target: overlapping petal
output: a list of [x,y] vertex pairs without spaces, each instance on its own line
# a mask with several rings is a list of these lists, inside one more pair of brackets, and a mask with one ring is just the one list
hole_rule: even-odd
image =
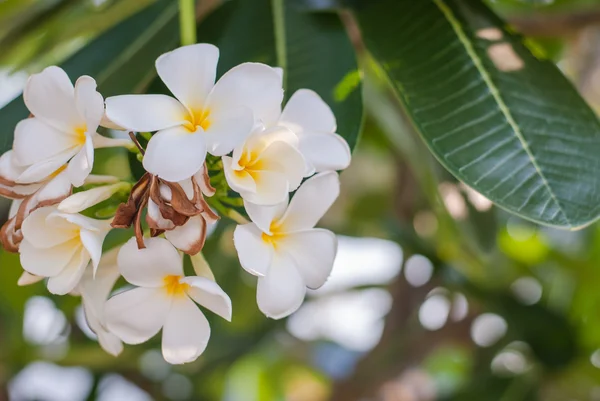
[[[176,182],[184,180],[192,176],[201,169],[205,159],[206,151],[206,141],[205,136],[191,133],[184,127],[175,127],[160,131],[153,136],[149,142],[143,161],[144,168],[149,172],[167,181]],[[198,131],[202,131],[202,127],[198,127]]]
[[186,292],[189,297],[202,306],[225,319],[231,322],[232,312],[232,305],[231,300],[229,297],[215,281],[204,277],[187,277],[180,280],[182,283],[186,283],[190,286]]
[[118,294],[110,298],[107,302],[105,308],[105,318],[108,329],[126,343],[131,344],[139,344],[148,340],[157,334],[165,323],[171,307],[172,299],[166,295],[162,288],[150,288],[138,287]]
[[120,271],[124,278],[132,284],[143,287],[161,288],[164,284],[164,277],[170,275],[182,276],[183,272],[182,260],[176,249],[166,240],[161,238],[148,238],[144,240],[146,247],[145,249],[138,249],[135,238],[131,238],[121,249],[118,256],[118,263]]
[[254,275],[263,276],[267,275],[273,258],[274,252],[272,245],[265,242],[262,238],[263,232],[253,223],[237,226],[234,232],[234,244],[236,248],[241,265],[245,270]]
[[125,95],[110,97],[106,99],[106,116],[114,123],[128,130],[139,132],[151,132],[179,126],[185,123],[188,113],[185,107],[178,101],[170,96],[162,95],[149,95]]
[[275,319],[281,319],[295,312],[301,305],[304,299],[306,292],[306,286],[292,258],[284,253],[277,253],[274,258],[270,269],[267,275],[258,279],[257,294],[257,302],[260,310],[268,317]]
[[162,55],[156,61],[156,69],[161,79],[178,100],[190,110],[194,109],[198,110],[204,108],[206,100],[215,82],[216,76],[217,63],[219,58],[219,52],[218,48],[210,44],[196,44],[182,47]]
[[164,324],[162,336],[162,351],[164,359],[171,364],[180,364],[192,362],[198,358],[205,350],[209,339],[211,330],[208,322],[205,316],[194,303],[187,296],[173,298],[172,305]]

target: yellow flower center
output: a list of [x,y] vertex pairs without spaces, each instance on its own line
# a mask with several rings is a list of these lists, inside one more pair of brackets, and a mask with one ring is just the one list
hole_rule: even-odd
[[210,127],[211,123],[209,118],[210,114],[210,110],[206,109],[201,109],[197,110],[194,110],[186,116],[186,121],[184,126],[191,134],[197,130],[197,127],[201,127],[205,131]]
[[263,161],[259,159],[259,153],[257,152],[249,151],[245,149],[242,154],[238,162],[241,169],[239,170],[234,170],[234,174],[236,174],[239,178],[243,178],[247,172],[250,176],[255,180],[253,181],[258,181],[259,176],[258,172],[264,169]]
[[266,243],[271,245],[276,248],[277,242],[287,235],[283,232],[283,228],[281,223],[276,222],[272,222],[270,226],[270,230],[271,234],[262,233],[262,240]]
[[164,277],[163,282],[164,280],[164,288],[167,294],[174,296],[181,296],[185,294],[185,292],[189,287],[189,285],[185,283],[179,283],[182,276],[176,275],[169,275]]
[[76,135],[74,141],[76,145],[80,146],[84,145],[86,141],[86,137],[85,133],[87,132],[87,128],[86,126],[76,127],[75,130]]

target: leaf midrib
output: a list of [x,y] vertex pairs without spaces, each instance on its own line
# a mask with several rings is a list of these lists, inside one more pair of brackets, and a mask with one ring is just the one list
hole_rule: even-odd
[[468,55],[481,75],[485,83],[509,125],[520,142],[541,179],[546,189],[564,217],[569,226],[573,227],[572,223],[568,217],[537,162],[536,158],[531,151],[522,133],[511,112],[489,74],[485,68],[473,45],[453,12],[444,0],[432,0],[440,10],[449,23],[464,47]]

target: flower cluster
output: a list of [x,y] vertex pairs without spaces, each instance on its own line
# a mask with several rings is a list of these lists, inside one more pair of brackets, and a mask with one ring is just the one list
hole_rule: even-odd
[[[0,157],[0,195],[13,199],[9,218],[0,231],[1,244],[7,251],[18,252],[24,272],[19,281],[20,286],[46,279],[48,290],[55,294],[81,295],[87,322],[106,351],[117,356],[125,344],[145,343],[162,329],[162,348],[164,359],[173,364],[192,362],[205,350],[210,334],[209,322],[196,304],[230,321],[232,316],[231,300],[217,283],[201,252],[210,226],[223,217],[231,217],[239,224],[234,231],[234,243],[243,269],[258,277],[257,304],[265,315],[278,320],[296,311],[303,302],[307,288],[315,289],[323,285],[330,274],[338,246],[334,233],[315,227],[339,195],[338,171],[350,164],[350,150],[344,139],[336,133],[336,120],[330,108],[315,92],[303,88],[292,95],[283,109],[282,70],[258,63],[245,63],[233,68],[215,81],[219,50],[208,43],[181,47],[156,59],[156,72],[174,97],[155,94],[114,96],[104,100],[91,77],[83,76],[73,85],[64,71],[52,66],[30,78],[24,91],[24,101],[32,115],[16,125],[13,148]],[[137,183],[123,182],[115,177],[92,175],[95,148],[124,147],[138,155],[146,172]],[[112,229],[133,226],[135,235],[122,246],[103,252],[104,239]],[[106,219],[90,212],[95,207],[117,197],[128,201],[116,204]],[[97,133],[100,126],[129,132],[130,139],[114,139]],[[186,276],[183,269],[183,254],[190,255],[196,276]],[[131,286],[113,291],[121,275]],[[241,215],[241,206],[250,220]]]

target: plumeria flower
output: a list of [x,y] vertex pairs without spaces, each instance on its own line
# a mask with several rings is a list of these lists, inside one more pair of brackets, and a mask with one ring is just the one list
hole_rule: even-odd
[[327,230],[314,228],[339,195],[339,180],[336,172],[326,172],[314,176],[301,185],[290,202],[285,201],[275,206],[261,206],[245,203],[246,210],[253,223],[237,226],[234,233],[234,241],[242,267],[250,273],[258,276],[257,299],[259,308],[266,316],[276,319],[285,317],[297,310],[303,302],[307,287],[313,289],[321,287],[329,277],[337,250],[337,240],[335,235]]
[[308,89],[300,89],[294,93],[285,106],[280,116],[270,124],[285,126],[292,130],[299,138],[299,148],[307,162],[306,177],[316,172],[343,170],[348,167],[351,161],[351,152],[346,140],[336,133],[337,125],[336,119],[331,109],[316,92]]
[[241,195],[244,200],[261,205],[272,205],[281,202],[287,198],[289,192],[298,188],[304,176],[306,168],[304,159],[298,148],[298,138],[292,131],[284,127],[275,127],[265,130],[262,126],[258,126],[245,142],[234,149],[232,156],[224,156],[222,160],[227,181],[230,187]]
[[65,72],[58,67],[52,66],[30,77],[23,92],[24,101],[33,117],[17,123],[13,147],[15,164],[24,168],[16,181],[20,184],[36,183],[58,174],[64,169],[70,183],[77,187],[82,185],[92,169],[94,161],[94,143],[96,147],[121,146],[122,141],[112,142],[109,138],[101,137],[96,131],[104,113],[104,104],[102,96],[96,91],[96,81],[88,76],[81,76],[74,86]]
[[120,339],[107,329],[104,314],[104,308],[111,291],[120,275],[117,263],[117,258],[120,248],[114,248],[103,255],[95,275],[93,265],[88,266],[79,284],[77,289],[82,298],[82,304],[87,323],[91,330],[97,335],[99,343],[104,350],[114,356],[119,355],[123,349],[123,345]]
[[118,294],[109,299],[105,308],[105,316],[108,329],[127,344],[138,344],[146,341],[154,336],[162,329],[162,352],[166,361],[173,364],[180,364],[194,361],[202,354],[206,347],[210,336],[210,327],[208,321],[195,302],[230,321],[232,312],[230,299],[216,283],[208,278],[196,276],[184,277],[182,259],[177,251],[167,240],[160,238],[150,238],[145,240],[145,249],[139,249],[134,237],[122,247],[118,257],[118,264],[121,273],[126,280],[137,287]]
[[131,131],[144,132],[158,131],[149,142],[143,162],[144,168],[149,172],[167,181],[178,182],[189,178],[201,169],[207,151],[214,156],[223,156],[244,140],[253,127],[255,121],[265,117],[275,104],[280,104],[284,95],[279,76],[271,67],[257,63],[244,63],[230,70],[215,85],[216,71],[219,54],[218,48],[209,44],[195,44],[177,49],[161,56],[156,61],[156,68],[159,76],[176,98],[163,95],[130,95],[111,97],[106,100],[106,116],[114,123]]
[[65,295],[74,289],[79,282],[90,260],[96,270],[101,258],[103,241],[110,229],[110,221],[103,221],[89,218],[79,214],[60,213],[56,207],[45,207],[36,210],[26,218],[21,228],[23,237],[20,247],[20,258],[23,268],[31,274],[49,278],[47,286],[50,292],[60,295]]

